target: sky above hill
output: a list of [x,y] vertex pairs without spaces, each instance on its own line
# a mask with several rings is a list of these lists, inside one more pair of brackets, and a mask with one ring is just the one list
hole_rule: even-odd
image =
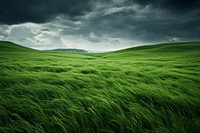
[[70,48],[76,48],[89,50],[106,51],[113,50],[147,44],[166,42],[195,41],[200,40],[200,0],[118,0],[0,0],[0,40],[6,40],[21,44],[28,47],[39,49]]

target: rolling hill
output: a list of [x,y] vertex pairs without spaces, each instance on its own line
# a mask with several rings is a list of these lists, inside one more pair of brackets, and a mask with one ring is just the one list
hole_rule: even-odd
[[33,49],[27,48],[17,44],[11,42],[5,41],[0,41],[0,52],[17,52],[30,51],[28,50],[35,51]]
[[49,51],[59,51],[68,52],[81,53],[88,53],[88,51],[81,49],[54,49]]
[[200,42],[177,43],[171,44],[162,44],[147,46],[136,47],[113,52],[103,53],[76,53],[53,51],[38,51],[27,48],[8,42],[0,42],[0,125],[0,132],[36,132],[40,133],[45,132],[69,132],[86,133],[91,132],[106,133],[115,132],[140,133],[145,132],[188,133],[192,132],[197,133],[200,131],[200,49]]

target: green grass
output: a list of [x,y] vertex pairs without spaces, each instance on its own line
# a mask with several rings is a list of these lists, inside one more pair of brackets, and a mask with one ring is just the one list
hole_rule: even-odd
[[164,44],[134,48],[113,52],[95,54],[89,53],[46,52],[33,50],[10,43],[6,42],[0,42],[0,132],[31,132],[41,133],[44,132],[62,132],[90,133],[94,132],[101,133],[119,132],[138,133],[146,132],[187,133],[198,133],[200,129],[200,42],[169,44]]

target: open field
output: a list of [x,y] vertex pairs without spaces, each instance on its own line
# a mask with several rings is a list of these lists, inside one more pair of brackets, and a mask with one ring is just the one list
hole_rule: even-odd
[[200,42],[169,44],[164,44],[149,46],[138,47],[114,52],[104,53],[78,53],[38,51],[26,48],[7,42],[0,42],[0,132],[35,132],[39,133],[46,132],[65,132],[74,133],[94,132],[103,133],[117,132],[140,133],[145,132],[188,133],[198,133],[200,130]]

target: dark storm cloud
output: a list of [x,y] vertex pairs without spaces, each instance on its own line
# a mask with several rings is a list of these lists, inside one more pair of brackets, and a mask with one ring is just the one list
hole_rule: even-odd
[[[91,15],[81,28],[77,30],[72,29],[64,30],[64,34],[71,34],[75,35],[80,34],[90,40],[93,41],[90,37],[91,33],[96,33],[100,38],[103,34],[107,34],[111,37],[122,37],[128,39],[141,40],[145,42],[153,42],[151,43],[157,42],[168,41],[172,38],[181,38],[182,41],[193,40],[199,40],[199,26],[200,18],[198,15],[200,12],[199,8],[191,8],[190,6],[199,3],[196,1],[191,1],[191,3],[188,3],[189,7],[185,7],[187,5],[186,2],[180,4],[179,1],[175,0],[176,1],[165,0],[161,2],[157,0],[153,1],[147,0],[139,1],[125,1],[120,3],[113,3],[113,5],[106,4],[98,10],[94,11],[93,16]],[[178,13],[182,8],[182,14]],[[177,9],[173,7],[180,7]],[[187,8],[188,12],[185,12]],[[134,3],[138,3],[138,5]]]
[[[62,46],[73,47],[81,47],[91,49],[112,49],[121,48],[150,43],[156,43],[174,41],[193,41],[200,40],[199,32],[200,30],[200,4],[199,0],[191,0],[189,1],[183,0],[118,0],[0,0],[0,7],[0,38],[18,42],[21,43],[23,39],[24,43],[33,46],[37,44],[36,48],[41,44],[46,47],[58,47]],[[18,35],[17,33],[21,31]]]
[[83,14],[83,13],[91,8],[91,6],[89,6],[89,4],[88,0],[1,0],[0,3],[0,23],[10,24],[14,24],[27,22],[42,23],[49,21],[54,17],[61,14],[68,16],[75,16]]
[[132,1],[142,5],[146,5],[149,4],[153,5],[158,8],[165,9],[176,12],[185,12],[192,11],[199,8],[200,4],[200,1],[198,0],[130,0]]

